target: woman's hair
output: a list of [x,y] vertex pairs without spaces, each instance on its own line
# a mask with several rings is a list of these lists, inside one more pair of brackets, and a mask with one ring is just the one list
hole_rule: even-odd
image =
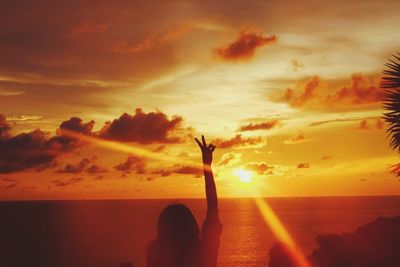
[[195,218],[190,209],[184,205],[180,204],[171,204],[164,209],[161,213],[158,220],[158,231],[157,240],[162,241],[178,242],[182,244],[189,244],[193,241],[198,241],[199,237],[199,227]]
[[161,213],[158,220],[157,231],[157,236],[155,240],[149,243],[147,251],[147,256],[148,266],[156,266],[159,264],[150,264],[151,262],[155,263],[165,261],[167,258],[173,261],[187,261],[181,257],[192,256],[198,245],[200,240],[200,232],[198,224],[193,214],[189,208],[181,204],[170,204]]

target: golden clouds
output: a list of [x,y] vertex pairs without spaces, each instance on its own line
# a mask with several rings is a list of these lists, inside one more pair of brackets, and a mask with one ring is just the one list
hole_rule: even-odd
[[265,130],[267,130],[272,129],[281,125],[281,121],[277,119],[272,119],[267,121],[259,123],[250,123],[242,126],[237,130],[241,132],[246,131]]
[[238,134],[233,137],[229,139],[216,138],[211,142],[218,148],[234,148],[239,147],[243,148],[250,147],[257,147],[261,145],[261,146],[265,144],[263,138],[259,137],[244,137],[240,134]]
[[250,32],[242,31],[239,35],[236,40],[222,47],[214,49],[214,53],[217,57],[227,61],[235,61],[246,60],[252,58],[255,53],[257,49],[267,44],[277,42],[277,36],[273,35],[268,36],[262,33],[258,32]]
[[280,98],[275,100],[287,103],[291,106],[300,109],[320,109],[329,111],[340,110],[349,110],[360,108],[369,108],[378,106],[383,97],[383,90],[377,85],[370,81],[366,77],[361,74],[353,74],[349,84],[342,86],[338,88],[334,88],[325,87],[321,85],[321,79],[319,76],[315,76],[306,83],[302,89],[297,90],[290,88],[286,89]]

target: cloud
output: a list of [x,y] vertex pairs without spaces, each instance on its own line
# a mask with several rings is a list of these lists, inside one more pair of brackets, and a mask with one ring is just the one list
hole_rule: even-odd
[[374,124],[371,126],[367,119],[361,120],[358,127],[355,129],[360,130],[364,130],[379,129],[377,130],[383,129],[384,125],[383,121],[382,120],[378,118],[379,119],[376,119]]
[[[191,175],[197,178],[201,177],[203,174],[203,169],[194,166],[177,164],[171,167],[166,167],[154,170],[148,171],[150,172],[148,173],[161,175],[162,177],[166,177],[172,175],[172,174],[176,174]],[[152,180],[156,177],[151,177],[150,181],[151,180]]]
[[320,158],[323,160],[331,160],[332,158],[332,156],[327,155]]
[[121,163],[114,166],[114,169],[123,173],[123,175],[129,174],[132,172],[134,172],[138,174],[143,174],[146,172],[147,160],[144,158],[133,155],[129,155],[125,161]]
[[99,133],[100,137],[113,140],[127,142],[135,142],[143,144],[154,143],[175,143],[182,142],[182,139],[178,137],[173,137],[169,135],[175,131],[180,130],[180,126],[182,122],[182,117],[174,116],[170,119],[162,112],[156,112],[144,113],[139,107],[132,116],[126,113],[111,122],[106,123]]
[[85,124],[80,120],[73,119],[62,122],[55,136],[49,136],[49,134],[39,129],[30,132],[26,132],[15,135],[10,134],[11,128],[4,116],[0,116],[0,173],[10,173],[35,168],[38,170],[42,170],[53,165],[56,158],[63,153],[71,151],[75,149],[81,145],[80,141],[60,135],[61,129],[66,129],[79,132],[90,133],[92,125],[92,122]]
[[84,171],[90,163],[91,162],[88,158],[84,158],[79,162],[74,164],[70,164],[70,163],[66,165],[62,168],[57,170],[56,172],[59,173],[80,173]]
[[7,116],[7,121],[21,121],[19,122],[28,121],[33,121],[42,119],[44,117],[37,115],[9,115],[11,116]]
[[81,119],[77,117],[73,117],[68,120],[63,122],[62,122],[59,128],[59,131],[66,130],[72,131],[74,132],[81,133],[86,135],[90,135],[92,134],[92,130],[95,122],[92,119],[91,121],[87,123],[83,123],[82,119]]
[[376,122],[375,127],[378,129],[383,129],[384,128],[384,124],[383,120],[379,119],[377,119]]
[[298,169],[306,168],[310,168],[310,163],[299,163],[297,166]]
[[230,148],[234,147],[243,148],[258,146],[263,143],[263,139],[260,137],[242,137],[242,135],[238,134],[233,137],[233,138],[225,140],[221,138],[217,138],[212,141],[212,142],[216,147],[221,148]]
[[274,35],[266,36],[265,34],[258,32],[252,32],[242,31],[239,35],[236,40],[232,42],[223,47],[217,48],[214,51],[214,53],[217,57],[227,61],[233,61],[246,60],[251,58],[254,56],[255,52],[258,48],[270,43],[273,43],[277,41],[277,37]]
[[[367,117],[363,118],[355,117],[349,117],[345,118],[341,118],[328,120],[318,121],[314,121],[309,124],[309,126],[313,127],[314,126],[319,126],[325,124],[332,123],[345,122],[349,122],[365,120],[370,119],[375,119],[379,120],[379,117]],[[383,122],[381,121],[380,121],[381,123]],[[378,124],[377,127],[379,126]]]
[[302,133],[296,135],[289,137],[290,138],[284,140],[284,143],[287,144],[295,144],[302,143],[310,141],[310,139],[306,138],[306,136]]
[[197,178],[202,176],[203,174],[203,170],[200,168],[192,166],[184,165],[179,165],[174,167],[174,172],[178,174],[181,174],[192,175]]
[[[143,144],[152,143],[174,143],[183,142],[191,133],[191,128],[182,129],[180,125],[183,119],[179,116],[175,116],[170,119],[162,112],[156,112],[144,113],[141,109],[137,109],[134,115],[123,114],[119,118],[107,123],[99,132],[93,132],[94,120],[84,123],[81,118],[74,117],[62,122],[53,135],[39,129],[29,132],[25,132],[13,135],[11,132],[11,124],[7,121],[5,116],[0,114],[0,173],[8,173],[32,169],[39,171],[49,168],[54,168],[58,163],[54,160],[64,153],[73,151],[88,143],[78,138],[72,138],[67,132],[73,132],[81,134],[125,142],[135,142]],[[97,165],[88,166],[91,160],[85,159],[78,163],[69,164],[58,170],[59,173],[79,173],[84,171],[92,173],[105,173],[106,169]],[[170,136],[173,132],[176,136]]]
[[107,173],[108,171],[109,170],[105,167],[100,166],[96,164],[92,164],[94,165],[89,166],[86,170],[87,173],[92,174],[96,174]]
[[182,36],[188,32],[193,26],[187,23],[184,23],[178,26],[174,26],[164,30],[157,33],[153,33],[149,34],[141,40],[137,42],[133,43],[125,40],[115,42],[114,50],[119,53],[138,53],[144,51],[153,49],[159,46],[165,45],[174,41]]
[[84,180],[82,179],[84,178],[71,178],[67,180],[59,180],[57,179],[52,181],[55,186],[62,187],[74,185]]
[[260,175],[269,174],[273,174],[273,172],[274,166],[266,163],[264,162],[250,162],[245,165],[245,168],[249,170],[253,171]]
[[16,187],[18,184],[17,180],[12,178],[6,177],[2,177],[4,178],[0,178],[0,181],[8,184],[6,184],[6,185],[1,188],[7,189],[10,189]]
[[369,128],[367,120],[362,120],[360,123],[358,128],[356,129],[365,130],[369,129]]
[[239,162],[240,162],[242,153],[236,153],[231,152],[223,154],[220,160],[217,164],[217,166],[231,166]]
[[108,168],[102,167],[96,164],[93,164],[93,162],[96,158],[95,157],[90,159],[89,158],[85,158],[78,162],[74,164],[68,163],[70,164],[66,164],[63,168],[57,170],[56,172],[59,173],[72,173],[76,174],[79,173],[86,172],[90,174],[95,174],[104,173],[108,172]]
[[281,121],[277,119],[272,119],[270,120],[265,122],[259,123],[250,123],[242,126],[237,130],[241,132],[246,131],[265,130],[267,130],[272,129],[281,125]]
[[312,77],[304,86],[304,88],[299,90],[295,90],[291,88],[286,89],[282,95],[277,99],[275,101],[288,103],[290,106],[301,109],[321,109],[329,111],[344,109],[365,108],[379,105],[383,97],[383,92],[378,85],[374,85],[373,82],[369,82],[365,76],[356,73],[351,76],[350,84],[334,89],[322,86],[321,78],[317,76]]
[[294,90],[290,88],[287,89],[282,97],[283,101],[288,103],[293,106],[297,107],[298,106],[303,106],[303,105],[316,97],[316,92],[320,84],[320,79],[318,76],[314,76],[311,80],[307,82],[302,93],[298,96],[296,96]]

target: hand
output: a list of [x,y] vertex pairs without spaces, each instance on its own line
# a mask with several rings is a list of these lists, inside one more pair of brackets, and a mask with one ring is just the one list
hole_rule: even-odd
[[196,137],[195,139],[202,152],[203,163],[207,165],[211,165],[213,156],[213,153],[216,148],[217,147],[210,143],[207,147],[207,145],[204,137],[202,134],[202,142],[200,142]]

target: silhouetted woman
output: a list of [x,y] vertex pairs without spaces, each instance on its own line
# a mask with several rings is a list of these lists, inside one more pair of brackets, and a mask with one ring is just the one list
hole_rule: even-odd
[[206,218],[203,223],[201,231],[197,222],[190,209],[181,204],[173,204],[166,207],[159,216],[158,225],[158,231],[156,239],[150,242],[147,251],[146,259],[148,267],[216,267],[219,245],[219,239],[222,228],[219,218],[218,209],[217,192],[211,167],[213,151],[217,148],[211,144],[207,145],[203,135],[201,143],[196,137],[195,140],[202,151],[203,165],[207,203],[207,209]]

